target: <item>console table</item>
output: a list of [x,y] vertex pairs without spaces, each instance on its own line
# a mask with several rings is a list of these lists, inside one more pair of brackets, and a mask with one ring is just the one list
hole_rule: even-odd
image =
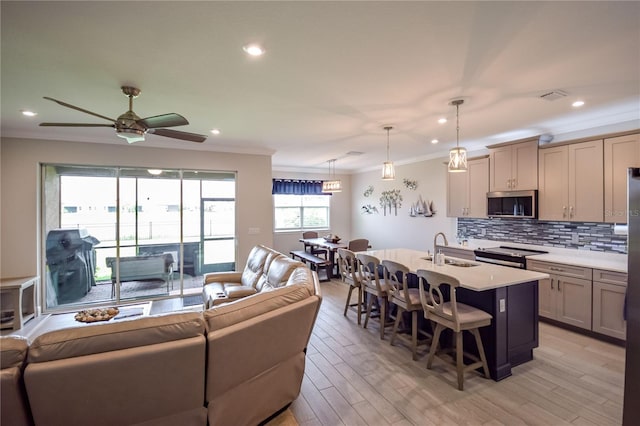
[[[10,309],[3,309],[2,314],[2,320],[7,319],[7,321],[1,323],[1,329],[10,328],[14,330],[18,330],[22,328],[24,323],[35,316],[35,289],[39,277],[0,278],[0,292],[3,300],[8,297],[10,304]],[[12,320],[11,317],[10,312],[12,312]]]

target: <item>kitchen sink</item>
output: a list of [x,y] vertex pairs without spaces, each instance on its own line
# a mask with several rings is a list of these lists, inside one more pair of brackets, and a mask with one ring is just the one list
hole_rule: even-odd
[[469,267],[478,266],[478,263],[467,262],[450,259],[445,259],[445,264],[448,264],[452,266],[463,267]]
[[[445,264],[453,266],[462,267],[471,267],[480,265],[478,263],[468,262],[461,260],[453,259],[449,258],[445,258]],[[428,255],[430,256],[421,257],[421,259],[431,261],[433,260],[433,255]]]

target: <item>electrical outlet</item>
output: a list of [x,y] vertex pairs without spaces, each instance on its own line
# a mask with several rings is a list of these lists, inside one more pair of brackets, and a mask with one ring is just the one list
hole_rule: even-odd
[[579,242],[579,236],[577,232],[572,232],[571,235],[571,243],[576,244],[580,243]]
[[506,300],[504,299],[500,299],[499,302],[499,311],[501,312],[505,312],[506,310]]

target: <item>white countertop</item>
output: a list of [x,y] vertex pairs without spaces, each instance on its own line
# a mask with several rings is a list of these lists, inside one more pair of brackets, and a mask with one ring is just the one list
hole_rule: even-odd
[[487,263],[467,261],[463,259],[456,259],[461,262],[472,263],[477,266],[464,267],[449,265],[437,266],[430,260],[422,259],[427,256],[427,252],[409,249],[399,248],[395,249],[369,250],[365,252],[381,260],[390,260],[406,265],[413,273],[419,269],[433,270],[454,277],[460,281],[462,287],[476,291],[483,291],[548,278],[548,274],[520,269],[505,267]]
[[543,261],[563,264],[618,272],[627,273],[627,255],[623,254],[614,253],[562,248],[523,244],[499,241],[471,239],[466,246],[458,244],[451,244],[447,247],[469,250],[472,251],[478,248],[485,248],[501,246],[501,245],[518,248],[547,251],[547,254],[534,255],[527,257],[533,259]]

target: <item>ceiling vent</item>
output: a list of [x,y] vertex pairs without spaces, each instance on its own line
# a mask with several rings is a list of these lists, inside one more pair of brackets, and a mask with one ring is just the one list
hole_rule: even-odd
[[357,151],[350,151],[345,154],[348,156],[358,156],[363,154],[363,152]]
[[554,101],[565,97],[569,94],[561,90],[555,90],[543,94],[539,96],[542,99],[549,101]]

